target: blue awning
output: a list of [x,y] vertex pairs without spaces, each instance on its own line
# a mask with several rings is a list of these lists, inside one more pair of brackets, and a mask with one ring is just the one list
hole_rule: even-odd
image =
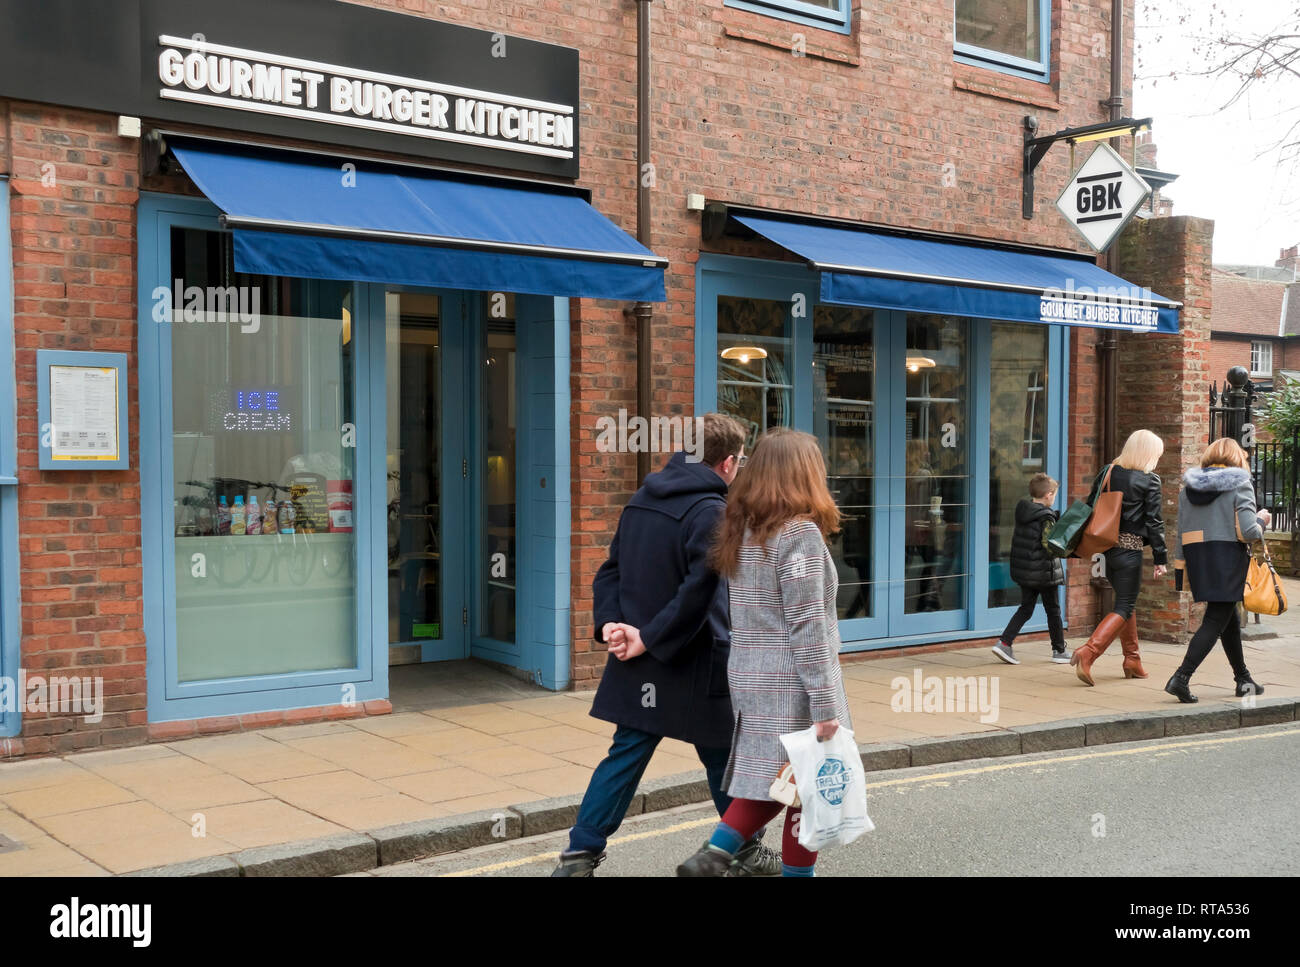
[[959,315],[1019,322],[1074,325],[1140,332],[1178,332],[1180,305],[1105,271],[1089,260],[887,234],[851,228],[733,213],[738,222],[808,261],[821,275],[821,299],[825,303]]
[[170,149],[198,188],[224,212],[223,223],[234,231],[235,270],[245,273],[573,297],[587,297],[649,302],[665,300],[664,269],[667,263],[596,211],[582,196],[565,188],[475,179],[370,163],[346,165],[344,159],[222,147],[169,139]]

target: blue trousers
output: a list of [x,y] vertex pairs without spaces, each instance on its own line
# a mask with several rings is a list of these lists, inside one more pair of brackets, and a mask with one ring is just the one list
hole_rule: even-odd
[[[595,769],[580,807],[576,823],[570,833],[570,851],[603,852],[609,837],[618,829],[635,794],[643,774],[662,737],[624,726],[618,726],[607,756]],[[710,792],[720,817],[731,804],[731,798],[720,788],[730,751],[728,747],[719,748],[696,745],[696,752],[706,771]]]

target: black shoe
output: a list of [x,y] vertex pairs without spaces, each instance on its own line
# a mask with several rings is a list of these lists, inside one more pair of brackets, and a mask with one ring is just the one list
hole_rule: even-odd
[[1189,704],[1198,702],[1198,698],[1190,692],[1189,687],[1190,680],[1188,676],[1175,672],[1164,688],[1166,692],[1178,698],[1181,703]]
[[1237,697],[1256,696],[1263,694],[1265,688],[1253,681],[1249,674],[1241,677],[1236,677],[1236,688],[1235,693]]
[[737,853],[731,867],[730,875],[734,877],[765,876],[779,876],[783,873],[781,856],[771,849],[763,845],[759,839],[755,838],[745,842]]
[[710,843],[706,842],[697,852],[677,867],[676,874],[680,877],[726,877],[736,856]]
[[595,868],[607,857],[604,851],[597,854],[587,851],[565,851],[560,854],[560,862],[552,873],[551,877],[593,877]]

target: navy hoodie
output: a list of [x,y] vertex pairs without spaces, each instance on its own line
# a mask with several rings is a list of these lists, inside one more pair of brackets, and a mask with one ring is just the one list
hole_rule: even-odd
[[708,564],[708,556],[725,507],[726,482],[703,462],[687,462],[685,452],[676,453],[661,471],[650,474],[623,510],[608,557],[593,581],[594,635],[599,642],[606,622],[623,622],[639,628],[648,653],[625,662],[609,655],[591,712],[592,716],[653,734],[707,746],[729,747],[734,729],[725,673],[730,644],[727,585]]

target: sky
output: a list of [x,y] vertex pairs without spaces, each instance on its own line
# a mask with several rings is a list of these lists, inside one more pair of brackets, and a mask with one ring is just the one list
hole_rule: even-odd
[[[1275,144],[1300,120],[1300,75],[1258,84],[1236,103],[1226,106],[1239,85],[1235,80],[1194,76],[1225,50],[1213,42],[1222,35],[1257,36],[1284,33],[1300,34],[1300,1],[1281,0],[1136,0],[1137,44],[1133,117],[1152,117],[1159,168],[1180,175],[1164,192],[1174,203],[1174,214],[1206,217],[1215,220],[1214,263],[1273,265],[1281,249],[1300,243],[1300,163],[1283,160]],[[1300,140],[1299,128],[1290,140]]]

